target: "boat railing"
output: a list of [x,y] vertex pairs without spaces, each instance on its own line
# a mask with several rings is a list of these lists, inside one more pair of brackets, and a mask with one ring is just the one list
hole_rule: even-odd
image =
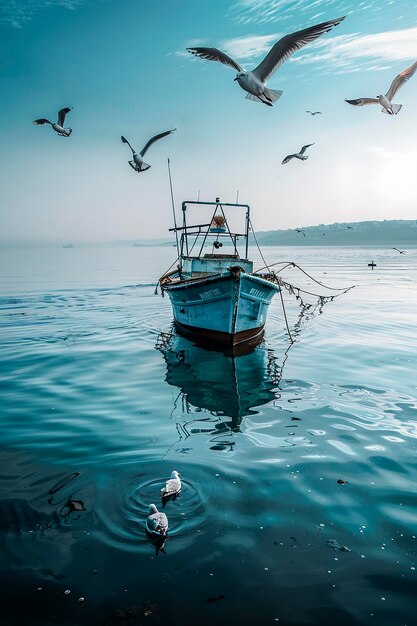
[[[182,205],[183,221],[182,226],[175,225],[169,232],[181,233],[179,251],[179,256],[180,260],[190,257],[190,253],[198,242],[198,250],[197,258],[204,256],[203,251],[208,237],[216,237],[212,247],[219,249],[223,244],[219,239],[229,239],[234,249],[234,254],[228,256],[235,256],[240,259],[238,247],[238,239],[243,238],[245,251],[244,256],[247,260],[248,252],[248,247],[250,215],[250,208],[248,204],[228,203],[222,203],[218,197],[215,202],[197,201],[184,201]],[[188,225],[187,222],[187,208],[190,206],[201,206],[214,207],[210,222]],[[225,207],[230,208],[237,208],[245,210],[245,232],[231,232],[224,210]],[[191,247],[189,244],[189,237],[194,238]],[[217,223],[216,218],[221,218]]]

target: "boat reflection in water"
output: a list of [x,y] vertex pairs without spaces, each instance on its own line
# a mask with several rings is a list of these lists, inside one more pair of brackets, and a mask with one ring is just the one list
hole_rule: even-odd
[[[217,450],[234,449],[233,432],[239,431],[241,422],[244,417],[258,412],[255,408],[277,399],[279,392],[278,388],[286,355],[280,363],[272,349],[266,347],[262,340],[255,346],[246,346],[238,353],[214,351],[196,344],[174,332],[159,334],[156,347],[163,355],[167,365],[166,382],[179,390],[175,405],[176,415],[180,410],[186,419],[177,423],[177,430],[181,441],[197,433],[210,434],[211,449]],[[200,412],[208,412],[210,416],[204,416]]]

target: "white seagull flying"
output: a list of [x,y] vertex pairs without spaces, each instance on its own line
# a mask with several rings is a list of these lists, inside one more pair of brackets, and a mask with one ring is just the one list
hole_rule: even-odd
[[306,113],[310,113],[313,117],[314,116],[318,114],[322,114],[322,112],[320,111],[308,111],[310,110],[306,111]]
[[301,148],[300,152],[288,155],[283,159],[282,164],[284,164],[288,163],[291,159],[296,158],[302,160],[307,160],[308,156],[304,154],[307,148],[315,144],[313,143],[314,144],[309,144],[305,145]]
[[388,91],[385,95],[379,95],[375,98],[362,98],[350,100],[346,99],[344,100],[348,103],[355,106],[363,106],[371,104],[379,104],[383,107],[381,112],[391,115],[396,115],[403,106],[400,104],[393,104],[392,100],[401,86],[411,78],[417,69],[417,62],[416,62],[398,75],[392,82]]
[[58,113],[58,118],[57,122],[53,123],[47,119],[43,118],[38,119],[33,121],[33,124],[38,125],[50,124],[53,130],[58,133],[58,135],[65,137],[69,137],[72,131],[72,128],[65,129],[64,127],[66,115],[72,110],[72,107],[68,107],[61,109]]
[[256,68],[251,71],[246,71],[233,59],[225,53],[215,48],[201,47],[186,48],[189,52],[201,58],[213,61],[217,61],[232,68],[237,71],[235,79],[243,90],[248,92],[246,98],[271,106],[282,95],[282,91],[269,89],[266,86],[266,82],[277,69],[294,53],[338,25],[346,17],[342,17],[337,19],[328,21],[285,36],[275,43],[267,55]]
[[121,136],[121,141],[129,146],[132,151],[132,160],[128,161],[130,165],[135,171],[140,172],[148,170],[151,166],[144,162],[143,158],[151,145],[155,142],[164,137],[174,132],[177,128],[160,133],[154,136],[149,140],[139,154],[135,152],[128,140],[123,136]]
[[166,536],[168,531],[168,520],[166,514],[162,512],[159,512],[155,504],[150,504],[149,507],[150,514],[147,519],[146,524],[146,529],[149,534],[153,536]]

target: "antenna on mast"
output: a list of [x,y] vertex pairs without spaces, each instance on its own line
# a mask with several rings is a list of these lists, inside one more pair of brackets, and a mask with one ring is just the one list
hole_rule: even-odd
[[236,204],[238,204],[239,198],[239,190],[237,190],[236,195]]
[[199,203],[200,199],[200,190],[198,190],[198,200],[197,200]]
[[180,254],[179,245],[178,234],[176,218],[174,200],[172,182],[170,163],[170,159],[169,158],[167,159],[169,178],[170,188],[173,217],[175,230],[176,244],[178,257],[179,259]]

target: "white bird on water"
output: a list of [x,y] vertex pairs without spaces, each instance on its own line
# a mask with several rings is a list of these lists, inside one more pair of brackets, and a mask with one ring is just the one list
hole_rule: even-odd
[[53,130],[58,133],[58,135],[65,137],[69,137],[72,131],[72,128],[65,129],[64,127],[66,115],[72,110],[72,107],[67,107],[60,110],[59,109],[57,122],[53,123],[45,118],[41,118],[33,121],[33,125],[39,125],[50,124]]
[[247,98],[270,106],[279,99],[283,91],[268,89],[265,84],[270,77],[292,54],[338,25],[345,17],[336,19],[328,21],[285,36],[278,41],[271,49],[267,55],[256,68],[251,71],[246,71],[233,59],[225,53],[215,48],[201,47],[186,48],[189,52],[201,58],[219,62],[233,68],[237,71],[235,79],[243,90],[248,92]]
[[395,96],[397,92],[402,86],[406,82],[413,76],[417,68],[417,61],[394,78],[388,91],[385,95],[379,95],[375,98],[345,99],[346,102],[355,106],[364,106],[372,104],[379,104],[383,107],[381,112],[391,115],[396,115],[402,107],[402,104],[393,104],[392,100]]
[[143,158],[151,145],[160,139],[174,132],[177,129],[173,129],[161,133],[154,136],[148,141],[140,153],[136,153],[127,139],[123,136],[121,136],[121,140],[129,146],[132,151],[132,160],[128,161],[130,165],[135,171],[140,172],[145,171],[151,167],[150,165],[144,162]]
[[174,470],[171,474],[171,478],[166,481],[165,487],[161,489],[161,495],[163,499],[169,496],[173,496],[178,495],[181,491],[181,482],[178,471]]
[[162,512],[159,512],[155,504],[150,504],[149,507],[150,514],[147,519],[146,524],[146,529],[149,534],[155,536],[159,537],[161,536],[166,537],[168,530],[168,520],[166,514]]
[[284,164],[288,163],[291,159],[296,158],[302,160],[306,160],[308,159],[308,155],[304,155],[305,152],[307,148],[315,144],[313,143],[314,144],[309,144],[305,145],[301,148],[300,152],[288,155],[283,159],[282,164]]

